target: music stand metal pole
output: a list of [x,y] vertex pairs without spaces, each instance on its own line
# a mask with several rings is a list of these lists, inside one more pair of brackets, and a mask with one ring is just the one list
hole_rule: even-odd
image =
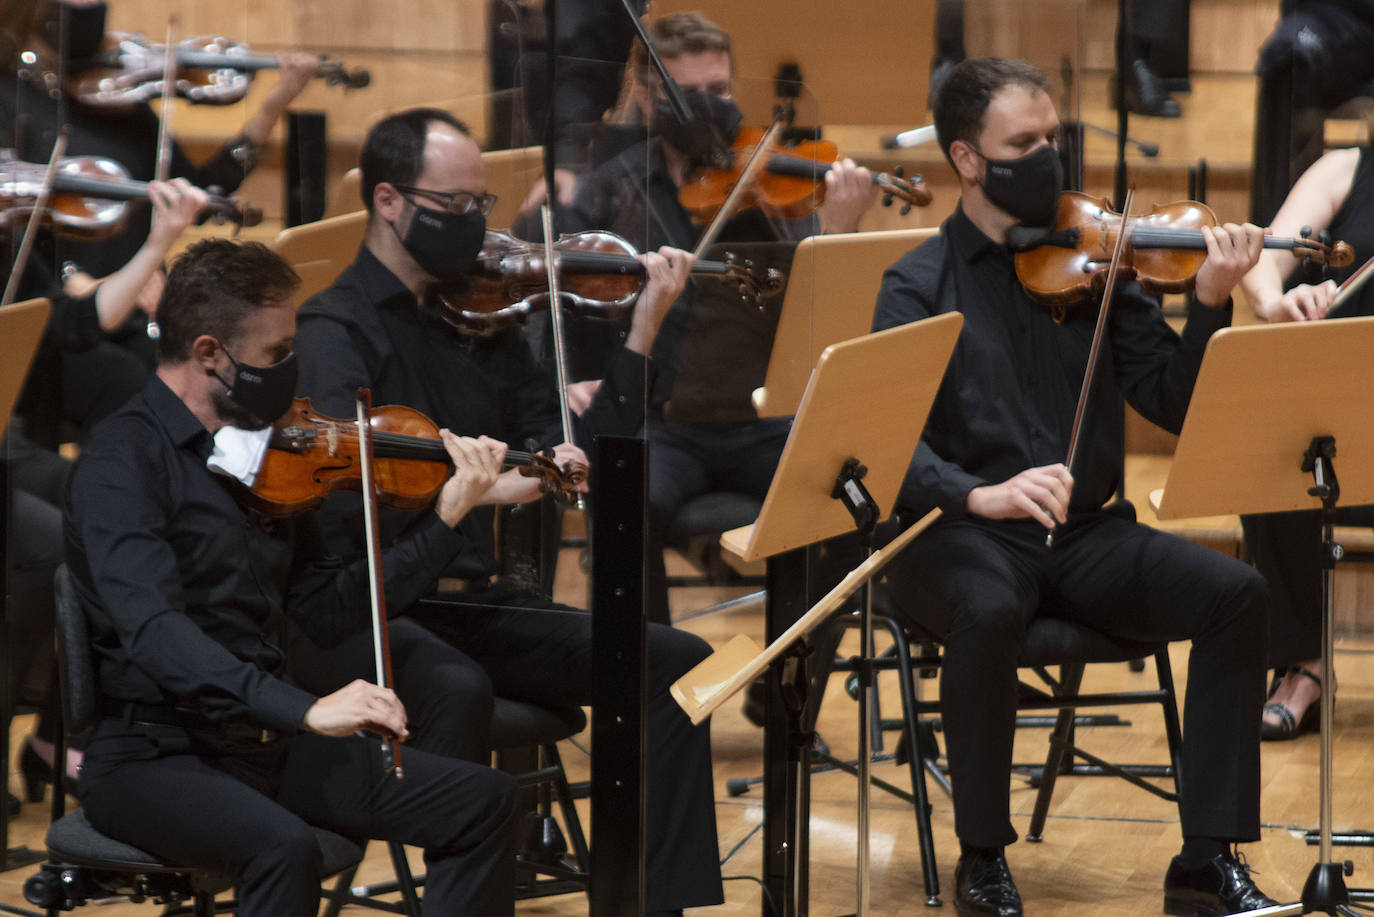
[[[1359,912],[1349,906],[1350,896],[1343,879],[1353,871],[1352,863],[1333,863],[1331,842],[1334,744],[1333,738],[1334,696],[1331,690],[1323,690],[1320,698],[1319,821],[1319,842],[1318,859],[1307,876],[1299,902],[1243,912],[1254,917],[1275,917],[1279,915],[1322,913],[1358,917]],[[1313,485],[1307,492],[1321,500],[1322,562],[1322,671],[1329,680],[1334,664],[1334,567],[1343,554],[1343,548],[1334,541],[1334,512],[1340,491],[1333,463],[1336,449],[1334,436],[1319,436],[1313,438],[1303,456],[1301,469],[1312,475]]]

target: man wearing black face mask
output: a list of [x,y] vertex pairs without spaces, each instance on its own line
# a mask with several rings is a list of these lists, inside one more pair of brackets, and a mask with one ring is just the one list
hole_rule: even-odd
[[[515,327],[481,339],[457,332],[441,319],[431,297],[437,282],[460,287],[483,239],[483,213],[490,209],[479,150],[460,121],[438,109],[414,109],[384,118],[370,130],[361,155],[363,199],[370,212],[364,243],[352,266],[300,309],[297,345],[301,363],[301,391],[326,415],[344,411],[358,385],[371,387],[376,404],[407,404],[457,432],[554,447],[558,461],[586,458],[580,447],[563,441],[553,379]],[[464,540],[449,556],[442,581],[416,584],[429,594],[424,601],[390,605],[397,618],[389,626],[396,691],[410,711],[419,747],[472,761],[489,761],[493,695],[551,706],[592,702],[591,616],[496,574],[493,515],[485,506],[465,518],[457,530]],[[710,653],[708,645],[691,634],[651,625],[647,638],[647,910],[667,912],[723,901],[716,840],[708,726],[693,727],[667,691],[673,681]],[[693,257],[666,247],[643,257],[649,279],[634,310],[625,344],[616,350],[600,391],[575,424],[581,442],[600,431],[633,436],[643,421],[643,395],[655,368],[647,356],[663,314],[682,289]],[[355,637],[326,652],[304,638],[291,645],[291,668],[318,692],[331,690],[370,665],[370,642]],[[360,501],[353,494],[331,496],[322,513],[332,549],[347,558],[361,555]],[[538,482],[511,470],[487,494],[488,503],[524,503],[539,498]],[[382,543],[389,544],[417,525],[417,513],[383,510]]]
[[[699,317],[716,306],[738,315],[733,292],[707,279],[694,282],[675,303],[655,343],[653,356],[660,369],[651,393],[645,432],[650,444],[650,546],[645,588],[651,621],[670,622],[662,534],[683,504],[711,491],[741,494],[763,500],[790,430],[790,418],[758,418],[748,397],[763,382],[773,330],[758,309],[759,325],[725,323],[721,328]],[[699,12],[681,12],[654,21],[648,35],[670,75],[683,92],[693,118],[685,125],[674,117],[644,49],[637,42],[629,60],[634,79],[629,95],[635,115],[649,127],[648,136],[580,178],[573,205],[559,212],[556,232],[611,229],[645,250],[662,244],[694,249],[703,230],[678,201],[678,191],[696,167],[707,163],[722,144],[729,151],[743,120],[735,101],[731,36]],[[844,159],[825,178],[825,200],[816,213],[798,220],[772,220],[755,207],[733,217],[720,234],[723,242],[794,242],[813,234],[857,231],[860,218],[879,198],[870,172]],[[574,394],[593,391],[621,332],[612,324],[574,319],[567,328]],[[706,387],[728,389],[737,396],[732,400],[712,392],[705,406],[691,409],[692,393]],[[531,239],[543,236],[528,214],[512,231]],[[725,354],[717,366],[703,371],[703,354]]]
[[[233,461],[246,434],[233,424],[274,421],[293,397],[294,272],[260,244],[214,239],[195,244],[177,261],[167,281],[158,373],[121,411],[103,423],[76,467],[65,519],[65,559],[90,629],[101,717],[87,745],[80,788],[84,813],[100,831],[171,862],[207,868],[237,879],[240,914],[312,915],[318,912],[320,849],[310,824],[351,836],[395,840],[426,847],[425,912],[433,914],[513,914],[514,787],[510,778],[487,767],[407,750],[404,780],[394,779],[382,764],[379,741],[355,734],[360,730],[406,739],[407,713],[393,692],[362,680],[316,695],[286,678],[278,636],[284,615],[327,644],[367,626],[367,564],[327,555],[313,512],[267,523],[234,500],[239,483],[214,472],[235,467],[234,478],[250,472]],[[505,445],[491,440],[458,438],[445,429],[440,436],[455,468],[431,511],[383,554],[388,601],[404,608],[438,572],[461,539],[453,528],[484,498],[499,474]]]
[[[1016,665],[1026,626],[1038,614],[1068,618],[1103,633],[1135,640],[1192,639],[1180,767],[1183,847],[1165,876],[1165,912],[1178,915],[1219,915],[1271,905],[1227,845],[1259,839],[1259,725],[1251,714],[1263,700],[1267,597],[1263,581],[1248,565],[1101,510],[1113,495],[1122,456],[1122,396],[1146,417],[1174,432],[1181,427],[1207,338],[1230,319],[1230,289],[1259,257],[1264,233],[1250,224],[1204,231],[1208,249],[1181,338],[1163,321],[1158,305],[1131,282],[1117,291],[1103,362],[1084,425],[1075,476],[1062,465],[1093,330],[1092,317],[1056,324],[1018,283],[1005,237],[1016,224],[1044,222],[1058,196],[1057,117],[1043,73],[1023,61],[984,59],[959,63],[941,86],[934,105],[938,138],[961,183],[961,203],[939,234],[888,269],[877,304],[874,329],[885,329],[951,310],[964,314],[964,328],[899,497],[899,510],[914,517],[937,505],[946,515],[889,566],[884,585],[899,613],[945,640],[941,695],[961,855],[956,872],[958,914],[1012,917],[1023,911],[1003,850],[1015,840],[1008,799],[1017,688]],[[1051,549],[1045,533],[1059,526]]]

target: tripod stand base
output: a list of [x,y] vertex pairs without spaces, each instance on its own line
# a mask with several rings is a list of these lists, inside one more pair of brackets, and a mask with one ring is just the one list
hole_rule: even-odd
[[1360,917],[1360,912],[1349,906],[1350,895],[1345,886],[1344,876],[1353,873],[1353,864],[1347,863],[1315,863],[1304,885],[1301,901],[1273,906],[1241,913],[1232,917],[1277,917],[1290,914],[1317,914],[1346,915],[1350,917]]

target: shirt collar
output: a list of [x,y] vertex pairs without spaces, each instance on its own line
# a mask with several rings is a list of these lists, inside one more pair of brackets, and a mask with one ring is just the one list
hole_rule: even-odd
[[949,234],[958,253],[966,262],[972,262],[988,254],[999,252],[1005,255],[1006,248],[991,239],[964,213],[961,202],[949,219]]
[[367,245],[363,244],[354,263],[357,276],[366,296],[366,301],[378,305],[404,305],[414,308],[418,305],[416,298],[405,285],[371,250]]
[[177,447],[189,449],[202,458],[209,456],[213,443],[210,433],[184,402],[155,374],[145,388],[145,396],[152,411]]

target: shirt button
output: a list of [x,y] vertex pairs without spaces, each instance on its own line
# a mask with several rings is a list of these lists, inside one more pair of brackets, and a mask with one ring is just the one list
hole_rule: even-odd
[[617,396],[617,402],[624,405],[627,401],[627,397],[623,394]]

